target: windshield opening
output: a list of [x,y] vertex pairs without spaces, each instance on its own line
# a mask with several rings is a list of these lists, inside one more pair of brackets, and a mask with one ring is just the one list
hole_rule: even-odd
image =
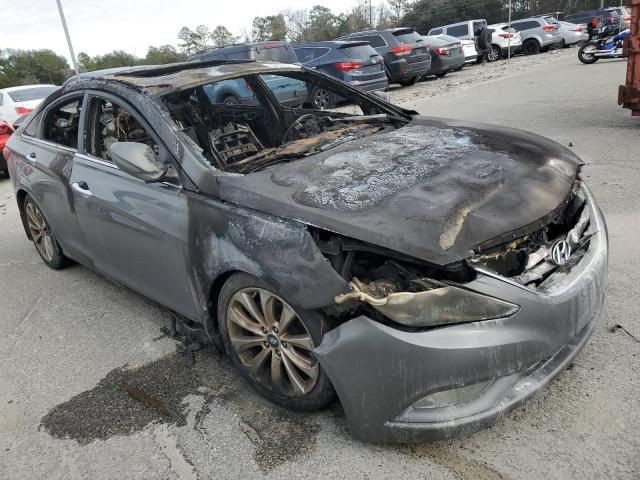
[[215,81],[193,88],[164,96],[163,100],[176,124],[188,140],[212,167],[231,173],[251,173],[281,162],[302,158],[369,135],[398,128],[409,121],[409,117],[401,110],[346,88],[339,83],[310,72],[288,72],[251,75]]

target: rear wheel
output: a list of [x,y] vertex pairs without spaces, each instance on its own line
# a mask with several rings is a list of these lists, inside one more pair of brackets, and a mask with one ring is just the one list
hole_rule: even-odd
[[492,45],[489,50],[487,54],[487,59],[489,62],[493,62],[499,60],[502,56],[501,52],[501,48],[495,45]]
[[223,98],[222,103],[228,105],[233,105],[240,104],[240,101],[236,96],[232,95],[228,95]]
[[335,98],[334,94],[330,91],[322,87],[315,87],[312,91],[310,96],[311,98],[311,103],[314,108],[318,110],[323,110],[333,108],[335,107]]
[[420,77],[416,76],[409,79],[399,80],[398,83],[403,86],[407,86],[414,85],[418,81]]
[[231,276],[221,290],[218,305],[219,329],[227,352],[236,366],[258,392],[273,402],[295,410],[315,410],[323,407],[333,400],[335,393],[328,378],[313,355],[312,350],[321,343],[328,323],[319,312],[302,309],[292,305],[274,291],[272,287],[259,279],[244,273],[239,273]]
[[23,209],[29,231],[33,242],[39,254],[46,265],[55,270],[60,269],[67,265],[69,262],[67,258],[64,254],[53,233],[50,226],[46,220],[39,207],[31,197],[26,195],[23,205]]
[[599,58],[595,56],[595,52],[600,48],[595,42],[588,42],[579,49],[578,53],[578,57],[581,62],[585,64],[592,64],[596,62]]
[[536,54],[540,53],[541,48],[540,45],[537,40],[533,39],[528,39],[530,40],[526,40],[523,44],[523,51],[525,55],[529,55]]

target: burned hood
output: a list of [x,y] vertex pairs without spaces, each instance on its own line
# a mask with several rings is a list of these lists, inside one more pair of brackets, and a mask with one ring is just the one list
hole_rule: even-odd
[[467,258],[477,246],[499,243],[539,228],[551,219],[569,195],[581,161],[571,151],[550,140],[524,131],[489,125],[416,116],[408,125],[390,132],[376,134],[346,143],[330,150],[243,176],[228,175],[219,177],[221,199],[264,212],[286,217],[441,265]]

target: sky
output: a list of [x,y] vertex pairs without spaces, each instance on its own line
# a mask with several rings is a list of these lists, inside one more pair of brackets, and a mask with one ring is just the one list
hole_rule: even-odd
[[[249,30],[254,17],[274,14],[290,8],[295,9],[311,8],[315,4],[326,6],[336,13],[346,11],[356,4],[356,0],[148,0],[62,0],[63,6],[75,53],[85,52],[92,56],[115,50],[124,50],[138,56],[144,56],[149,45],[178,44],[177,34],[182,25],[193,29],[200,24],[209,26],[224,25],[239,36],[242,28]],[[70,64],[70,57],[55,0],[0,0],[2,19],[0,26],[0,48],[31,49],[47,48],[65,56]]]

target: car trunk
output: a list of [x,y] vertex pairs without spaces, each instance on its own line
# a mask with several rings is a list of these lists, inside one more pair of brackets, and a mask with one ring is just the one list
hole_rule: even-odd
[[393,34],[401,44],[411,46],[411,53],[405,57],[409,66],[409,70],[414,69],[411,67],[420,68],[421,64],[429,60],[429,49],[427,44],[423,37],[412,29],[404,29],[393,32]]
[[436,264],[444,265],[469,257],[479,245],[486,247],[523,236],[549,222],[566,203],[581,163],[572,152],[547,139],[519,130],[431,118],[418,117],[405,127],[355,140],[326,151],[243,176],[221,175],[219,179],[221,199],[267,213],[286,217],[418,258]]
[[347,67],[354,67],[348,69],[347,73],[355,78],[353,79],[363,82],[380,78],[384,72],[384,66],[382,58],[367,42],[350,42],[339,47],[338,50],[345,58],[345,63]]

